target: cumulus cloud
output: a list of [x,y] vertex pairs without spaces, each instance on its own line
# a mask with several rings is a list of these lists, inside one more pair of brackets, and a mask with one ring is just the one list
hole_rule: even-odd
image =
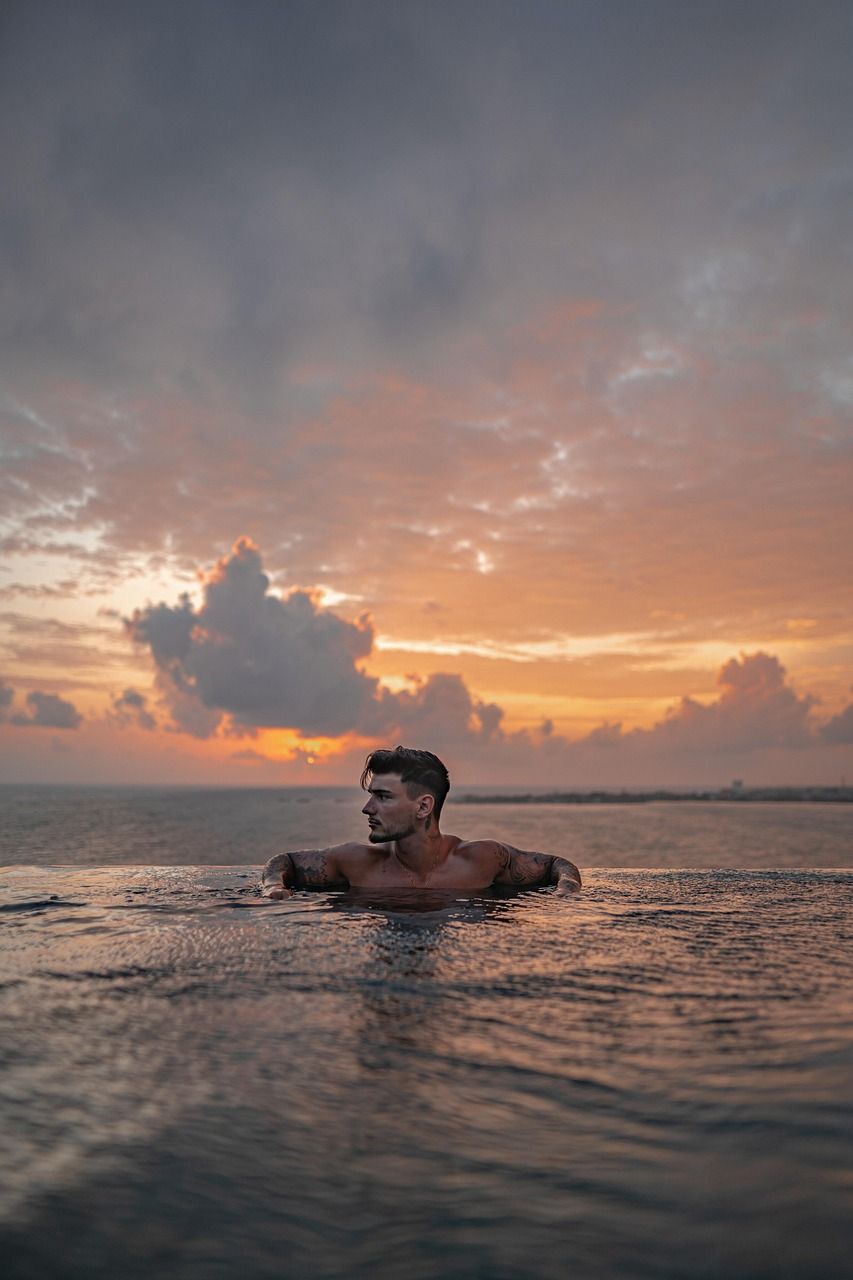
[[72,703],[57,695],[33,691],[27,695],[26,702],[30,710],[30,715],[17,714],[12,717],[12,723],[17,726],[76,730],[82,722],[83,717]]
[[503,737],[500,725],[504,712],[498,705],[476,699],[460,675],[445,673],[435,673],[424,680],[415,680],[413,689],[392,694],[385,690],[378,707],[377,728],[386,734],[390,733],[407,741],[424,741],[438,744],[436,749],[451,749],[462,745],[475,746]]
[[830,744],[853,744],[853,701],[840,712],[823,725],[820,732],[823,740]]
[[605,722],[595,728],[581,740],[581,744],[593,748],[609,748],[618,747],[625,739],[627,735],[623,734],[621,723],[615,723]]
[[[705,760],[709,763],[727,756],[754,754],[779,749],[797,750],[814,746],[821,736],[834,741],[845,741],[839,737],[832,739],[816,725],[813,715],[818,700],[810,694],[800,694],[788,683],[788,673],[775,655],[759,652],[728,659],[717,675],[718,696],[707,704],[692,698],[682,698],[652,727],[625,731],[619,722],[604,722],[576,741],[558,740],[558,747],[568,762],[577,763],[586,758],[603,760],[607,754],[609,768],[621,762],[629,765],[644,759],[649,763],[682,759]],[[552,738],[548,753],[554,750],[557,740]],[[844,713],[835,720],[844,722]]]
[[809,694],[798,695],[787,682],[785,669],[776,657],[762,652],[730,659],[720,670],[717,683],[721,691],[716,700],[707,705],[686,697],[651,732],[658,742],[677,748],[712,751],[747,751],[765,747],[804,747],[813,737],[812,712],[817,700]]
[[777,657],[762,651],[730,659],[720,668],[717,680],[720,695],[707,705],[692,697],[683,697],[653,728],[624,731],[619,723],[603,723],[580,741],[579,746],[611,749],[620,747],[637,748],[668,754],[678,752],[711,754],[749,752],[767,748],[797,748],[806,746],[816,738],[812,715],[817,700],[810,694],[799,695],[788,683],[786,671]]
[[821,740],[836,742],[852,741],[853,713],[843,712],[821,730],[812,716],[818,700],[808,693],[798,693],[789,683],[785,669],[774,655],[758,652],[734,657],[719,668],[717,697],[706,703],[684,696],[651,728],[626,730],[619,722],[604,722],[578,740],[544,730],[507,732],[500,729],[486,740],[469,737],[450,746],[470,778],[506,782],[530,776],[559,785],[643,785],[669,783],[704,784],[727,773],[730,766],[760,771],[768,782],[781,775],[795,782],[805,767],[804,751],[811,762],[821,758]]
[[[176,729],[201,737],[210,737],[223,725],[232,731],[274,727],[295,729],[307,736],[339,736],[349,733],[394,736],[443,744],[480,744],[501,739],[502,707],[475,697],[458,674],[434,673],[425,679],[413,678],[411,688],[392,693],[358,666],[371,653],[375,634],[367,616],[351,622],[322,607],[311,593],[297,589],[282,597],[272,594],[259,549],[243,537],[204,581],[202,603],[197,609],[186,594],[174,606],[162,602],[137,611],[124,623],[133,642],[148,649],[155,664],[158,687]],[[115,704],[126,712],[130,707],[127,693]]]
[[131,688],[127,688],[121,695],[114,697],[112,709],[112,717],[115,723],[124,726],[134,725],[145,730],[155,730],[157,722],[155,718],[148,709],[146,696]]
[[148,647],[156,664],[159,686],[177,727],[200,738],[214,734],[227,712],[236,727],[291,727],[313,735],[336,735],[352,730],[375,717],[378,681],[364,674],[356,664],[371,653],[374,629],[365,617],[353,624],[320,607],[311,595],[299,589],[282,598],[269,593],[269,579],[263,572],[260,551],[247,539],[241,539],[204,582],[204,602],[197,610],[186,595],[174,607],[163,603],[136,611],[125,625],[134,642]]

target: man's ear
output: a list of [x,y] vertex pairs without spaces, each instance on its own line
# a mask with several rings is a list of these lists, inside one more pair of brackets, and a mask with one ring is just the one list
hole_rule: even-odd
[[435,797],[428,793],[424,793],[418,797],[416,811],[417,818],[424,819],[433,812],[435,804]]

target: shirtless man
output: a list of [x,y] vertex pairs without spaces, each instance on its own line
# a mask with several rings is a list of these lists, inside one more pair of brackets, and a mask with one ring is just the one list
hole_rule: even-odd
[[447,769],[433,753],[399,746],[393,750],[379,749],[368,755],[360,784],[370,795],[362,811],[368,817],[369,843],[347,843],[323,850],[304,850],[280,854],[271,858],[263,869],[261,891],[266,898],[279,899],[291,896],[294,889],[437,890],[482,891],[492,885],[519,887],[554,884],[557,895],[570,896],[580,890],[581,880],[577,867],[567,859],[536,852],[525,852],[495,840],[468,840],[440,833],[439,816],[450,785]]

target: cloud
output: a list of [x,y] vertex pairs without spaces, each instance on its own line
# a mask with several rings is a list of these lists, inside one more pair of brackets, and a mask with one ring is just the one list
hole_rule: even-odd
[[[15,175],[4,226],[10,251],[1,282],[16,305],[5,336],[17,364],[38,358],[109,381],[158,376],[197,386],[224,381],[250,399],[274,394],[288,365],[324,344],[339,361],[355,360],[360,348],[405,350],[468,329],[472,320],[592,279],[600,292],[648,290],[660,308],[663,279],[685,285],[708,314],[794,294],[802,259],[843,258],[845,129],[850,106],[845,5],[825,3],[806,13],[797,2],[750,6],[733,20],[730,6],[709,6],[701,16],[668,0],[610,4],[604,20],[595,6],[539,3],[526,10],[494,0],[451,5],[240,4],[145,5],[118,1],[72,14],[61,4],[7,6],[0,113],[15,124],[5,141],[4,172]],[[196,74],[189,79],[177,50],[192,48]],[[753,263],[732,280],[725,263]]]
[[[488,6],[369,6],[356,18],[344,7],[266,6],[251,20],[238,6],[181,5],[181,13],[116,1],[97,22],[50,5],[15,9],[6,24],[0,112],[21,127],[8,130],[5,236],[11,252],[0,268],[3,362],[18,398],[3,406],[2,507],[19,523],[21,555],[42,560],[44,542],[75,547],[87,581],[120,573],[122,555],[162,549],[181,562],[224,551],[223,530],[250,530],[275,571],[286,565],[299,583],[323,581],[367,595],[381,631],[418,628],[425,598],[442,608],[445,632],[460,634],[472,602],[489,618],[490,640],[527,640],[544,630],[644,630],[651,607],[684,610],[701,628],[720,620],[776,617],[793,597],[824,618],[847,519],[849,482],[843,410],[826,403],[827,368],[848,369],[851,297],[834,265],[845,253],[849,193],[845,149],[851,90],[843,55],[844,6],[776,4],[751,15],[686,15],[674,4],[612,4],[605,23],[585,6],[534,5],[530,13]],[[396,555],[376,583],[375,546],[393,537]],[[200,72],[190,83],[173,54],[183,37]],[[374,503],[371,537],[364,530],[364,494]],[[510,582],[522,609],[500,610]]]
[[120,695],[114,698],[112,709],[112,716],[115,722],[122,726],[133,725],[145,730],[154,730],[157,725],[156,719],[147,708],[147,700],[145,696],[132,688],[128,688]]
[[236,727],[291,727],[311,735],[338,735],[359,727],[376,713],[377,681],[365,675],[356,664],[371,653],[374,629],[365,617],[351,624],[329,610],[322,610],[308,592],[297,590],[282,599],[270,593],[259,550],[246,538],[237,541],[231,555],[222,559],[204,583],[204,600],[197,610],[186,595],[174,607],[163,603],[136,611],[125,626],[136,644],[148,647],[156,665],[159,687],[177,727],[202,738],[213,734],[227,712]]
[[155,664],[158,687],[176,729],[207,738],[225,724],[230,731],[274,727],[296,729],[306,736],[389,735],[447,745],[480,744],[501,738],[502,707],[475,697],[458,674],[434,673],[425,679],[413,678],[411,688],[393,692],[362,671],[358,665],[372,653],[374,632],[367,616],[351,623],[319,605],[313,594],[297,589],[282,598],[271,593],[259,549],[242,537],[203,582],[203,602],[197,609],[186,594],[173,607],[163,602],[135,612],[125,625],[134,643],[148,649]]
[[853,712],[845,711],[821,731],[813,716],[818,699],[793,689],[778,658],[762,651],[729,659],[718,671],[718,696],[706,703],[683,696],[652,728],[624,730],[620,723],[604,722],[582,737],[573,739],[544,729],[507,732],[500,728],[486,739],[472,736],[449,743],[448,754],[457,772],[472,780],[511,783],[526,778],[570,788],[574,786],[687,784],[702,785],[748,770],[753,780],[800,782],[806,773],[813,782],[826,781],[826,770],[836,767],[822,747],[823,741],[844,742],[853,724]]
[[[625,730],[620,722],[604,722],[576,740],[545,730],[547,721],[536,735],[525,730],[509,734],[499,732],[490,742],[483,755],[503,779],[513,763],[522,775],[534,768],[541,779],[560,777],[597,785],[602,782],[646,784],[663,780],[697,782],[714,777],[736,760],[753,762],[762,768],[791,770],[790,753],[796,753],[802,769],[805,750],[815,755],[823,734],[813,718],[818,699],[791,688],[785,669],[776,656],[761,651],[732,658],[722,665],[717,675],[718,696],[706,704],[692,697],[682,697],[652,727]],[[835,719],[847,724],[846,714]]]
[[53,585],[34,585],[15,582],[0,589],[0,599],[15,599],[19,598],[42,599],[52,598],[65,599],[74,595],[79,584],[76,580],[69,579]]
[[828,744],[853,744],[853,701],[840,712],[823,725],[820,731],[822,739]]
[[[788,682],[786,670],[776,656],[759,651],[731,658],[718,670],[718,695],[708,703],[684,696],[652,728],[624,730],[619,723],[602,723],[580,740],[567,740],[546,718],[536,730],[506,731],[500,703],[479,698],[459,673],[435,672],[425,677],[409,676],[409,686],[394,691],[364,673],[360,665],[372,652],[375,632],[366,615],[352,623],[321,607],[316,596],[299,588],[282,597],[272,593],[258,547],[243,537],[203,581],[203,600],[197,607],[186,594],[174,605],[161,603],[138,610],[126,623],[127,632],[154,660],[158,688],[176,729],[203,738],[221,731],[250,734],[264,727],[293,729],[305,736],[356,737],[430,744],[431,749],[501,767],[574,766],[585,760],[609,760],[608,768],[618,768],[620,760],[714,759],[777,749],[803,749],[819,741],[814,715],[817,698],[797,692]],[[825,740],[839,741],[849,721],[845,712],[822,731]],[[148,713],[130,690],[115,705]]]
[[613,723],[605,722],[595,728],[582,738],[580,744],[581,746],[595,749],[602,748],[608,749],[618,747],[625,742],[628,736],[623,733],[621,723]]
[[504,712],[498,705],[476,699],[460,675],[445,673],[435,673],[425,679],[415,680],[413,689],[392,694],[385,690],[378,706],[377,728],[386,735],[396,736],[410,742],[434,742],[436,751],[475,747],[503,737],[500,725]]
[[776,657],[762,651],[730,659],[721,667],[716,680],[721,693],[709,704],[685,696],[651,729],[635,729],[623,734],[619,725],[602,725],[581,741],[588,746],[613,748],[621,745],[668,754],[678,752],[717,754],[747,752],[768,748],[802,748],[815,741],[815,729],[811,715],[818,701],[810,694],[799,695],[787,682],[785,669]]
[[57,695],[34,691],[27,694],[26,701],[31,710],[31,716],[17,714],[11,718],[12,724],[19,726],[77,730],[84,719],[73,704]]
[[75,673],[78,677],[86,671],[99,673],[109,666],[126,666],[126,650],[116,637],[115,628],[91,623],[68,623],[56,618],[26,615],[18,612],[0,611],[0,639],[7,661],[31,672],[37,666],[51,672]]

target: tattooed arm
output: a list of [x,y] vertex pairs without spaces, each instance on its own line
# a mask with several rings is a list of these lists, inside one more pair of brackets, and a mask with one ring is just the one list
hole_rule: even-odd
[[339,865],[337,854],[346,849],[346,845],[330,849],[293,851],[275,856],[268,861],[263,870],[260,887],[263,897],[278,899],[291,896],[294,889],[347,888],[348,882]]
[[581,879],[579,869],[570,861],[561,857],[535,852],[523,851],[502,843],[501,848],[503,856],[501,869],[495,879],[496,883],[513,885],[518,887],[540,885],[554,885],[557,896],[570,896],[581,889]]

